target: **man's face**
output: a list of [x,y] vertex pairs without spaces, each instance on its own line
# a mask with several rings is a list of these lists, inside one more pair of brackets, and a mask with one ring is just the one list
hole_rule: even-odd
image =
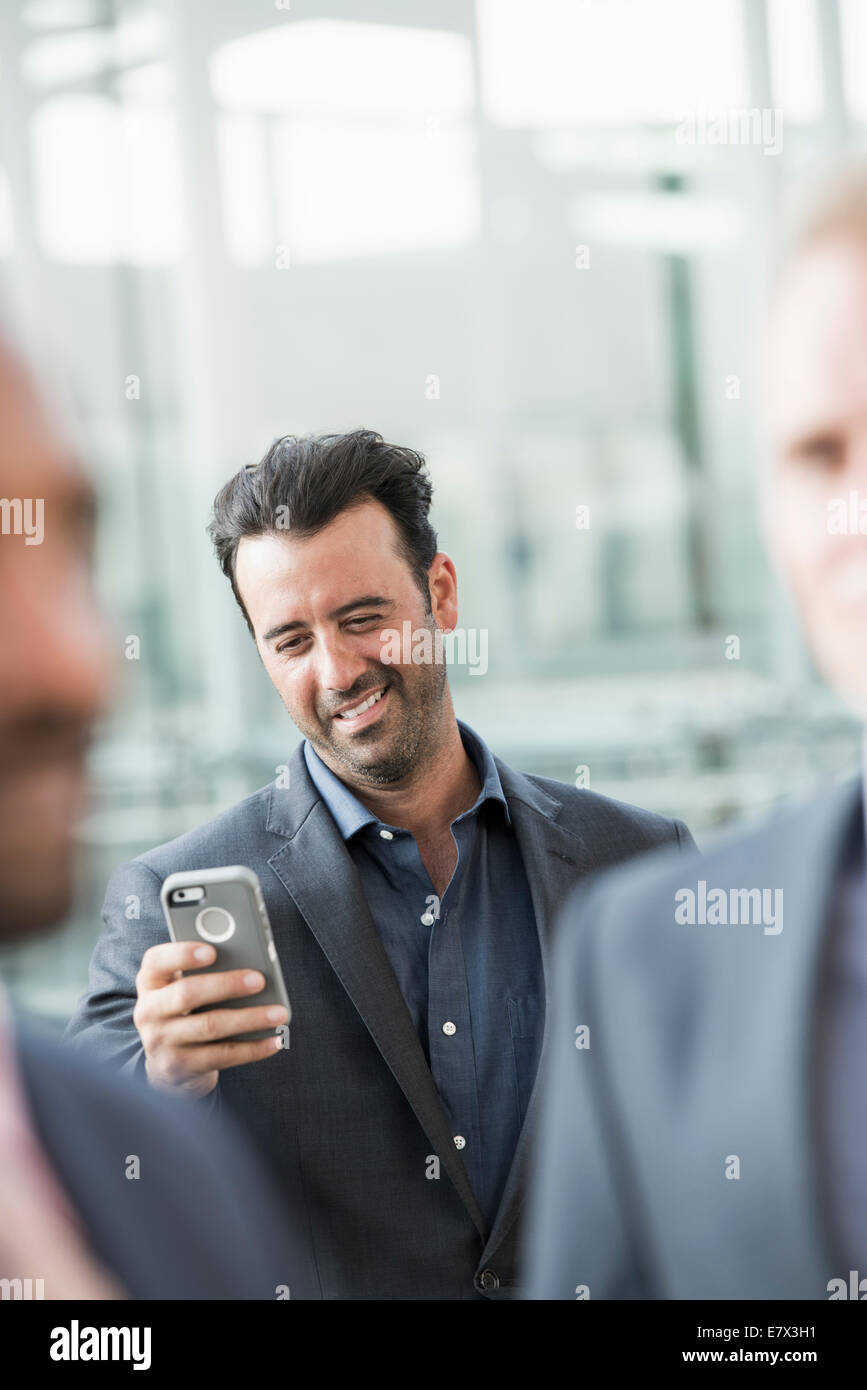
[[[435,744],[445,718],[446,665],[405,661],[382,660],[390,654],[380,634],[387,630],[408,631],[450,629],[456,620],[456,597],[452,561],[438,554],[431,569],[432,613],[426,614],[423,596],[405,559],[398,552],[398,533],[389,512],[375,500],[367,499],[342,513],[316,535],[302,540],[288,531],[243,538],[236,556],[236,583],[252,624],[263,663],[294,723],[338,776],[360,785],[379,786],[397,783],[409,775]],[[346,715],[375,694],[379,699],[355,718]]]
[[[53,437],[21,368],[0,351],[0,494],[7,504],[0,517],[0,935],[13,935],[54,922],[68,909],[74,882],[74,829],[83,794],[84,756],[89,727],[102,708],[108,680],[108,651],[90,587],[89,553],[93,501],[87,484]],[[42,527],[29,526],[34,543],[28,544],[24,522],[33,522],[42,512]]]
[[765,365],[765,409],[771,456],[763,481],[764,524],[772,556],[793,594],[811,649],[826,679],[841,696],[867,718],[867,241],[831,240],[802,253],[784,274],[771,315]]

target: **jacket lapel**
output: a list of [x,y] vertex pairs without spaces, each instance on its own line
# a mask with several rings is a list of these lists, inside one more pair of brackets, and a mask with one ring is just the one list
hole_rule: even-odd
[[347,993],[402,1090],[482,1237],[486,1225],[454,1143],[449,1123],[405,1001],[364,898],[360,878],[335,823],[310,778],[300,745],[289,760],[289,789],[273,787],[267,829],[287,837],[287,843],[268,861],[292,898]]

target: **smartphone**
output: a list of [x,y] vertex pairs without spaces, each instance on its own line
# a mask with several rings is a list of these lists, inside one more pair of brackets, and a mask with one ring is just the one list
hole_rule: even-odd
[[[195,1013],[226,1007],[237,1008],[279,1003],[287,1010],[287,1023],[292,1013],[258,877],[244,865],[173,873],[165,879],[161,892],[161,901],[170,934],[174,941],[202,941],[214,946],[217,954],[214,963],[184,974],[194,975],[242,969],[260,970],[266,979],[265,988],[252,996],[203,1005]],[[286,1024],[234,1035],[226,1040],[251,1041],[277,1035]]]

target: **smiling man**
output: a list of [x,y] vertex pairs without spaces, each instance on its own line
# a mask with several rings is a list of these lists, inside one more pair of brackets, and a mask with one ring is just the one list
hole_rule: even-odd
[[[216,499],[211,536],[268,674],[303,739],[282,776],[212,822],[119,868],[109,887],[90,986],[69,1031],[130,1071],[210,1104],[225,1102],[240,1112],[290,1192],[303,1192],[325,1298],[466,1299],[515,1297],[517,1238],[543,1034],[551,925],[568,892],[584,875],[660,844],[692,843],[684,826],[581,789],[511,770],[455,715],[445,667],[419,643],[393,661],[395,632],[430,633],[429,651],[457,622],[457,577],[428,520],[432,491],[421,456],[361,429],[347,435],[278,439],[259,465],[235,474]],[[194,966],[193,946],[169,943],[159,904],[159,888],[169,872],[240,863],[259,874],[293,1010],[290,1047],[231,1038],[275,1020],[254,1002],[261,983],[222,973],[178,981],[176,972]],[[232,999],[244,991],[250,1007],[192,1014],[201,1003]],[[142,904],[138,920],[126,920],[130,894]]]

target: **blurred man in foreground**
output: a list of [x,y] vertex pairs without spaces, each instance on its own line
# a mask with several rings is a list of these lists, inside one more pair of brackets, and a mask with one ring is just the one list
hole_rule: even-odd
[[[569,906],[559,944],[552,1070],[548,1078],[528,1249],[534,1298],[810,1299],[867,1297],[867,886],[864,777],[828,791],[813,803],[690,864],[655,855],[640,869],[607,876]],[[801,230],[774,291],[766,345],[764,394],[769,458],[762,479],[764,521],[770,552],[794,596],[811,648],[827,680],[863,717],[867,715],[867,174],[862,172],[836,187]]]
[[[0,988],[0,1299],[48,1299],[312,1297],[312,1286],[280,1223],[269,1183],[237,1136],[166,1097],[121,1083],[115,1075],[14,1020]],[[41,931],[69,908],[74,868],[73,833],[82,798],[85,749],[91,723],[102,710],[107,688],[109,648],[91,592],[89,555],[94,503],[88,484],[53,433],[27,372],[5,342],[0,342],[0,858],[0,938]]]

